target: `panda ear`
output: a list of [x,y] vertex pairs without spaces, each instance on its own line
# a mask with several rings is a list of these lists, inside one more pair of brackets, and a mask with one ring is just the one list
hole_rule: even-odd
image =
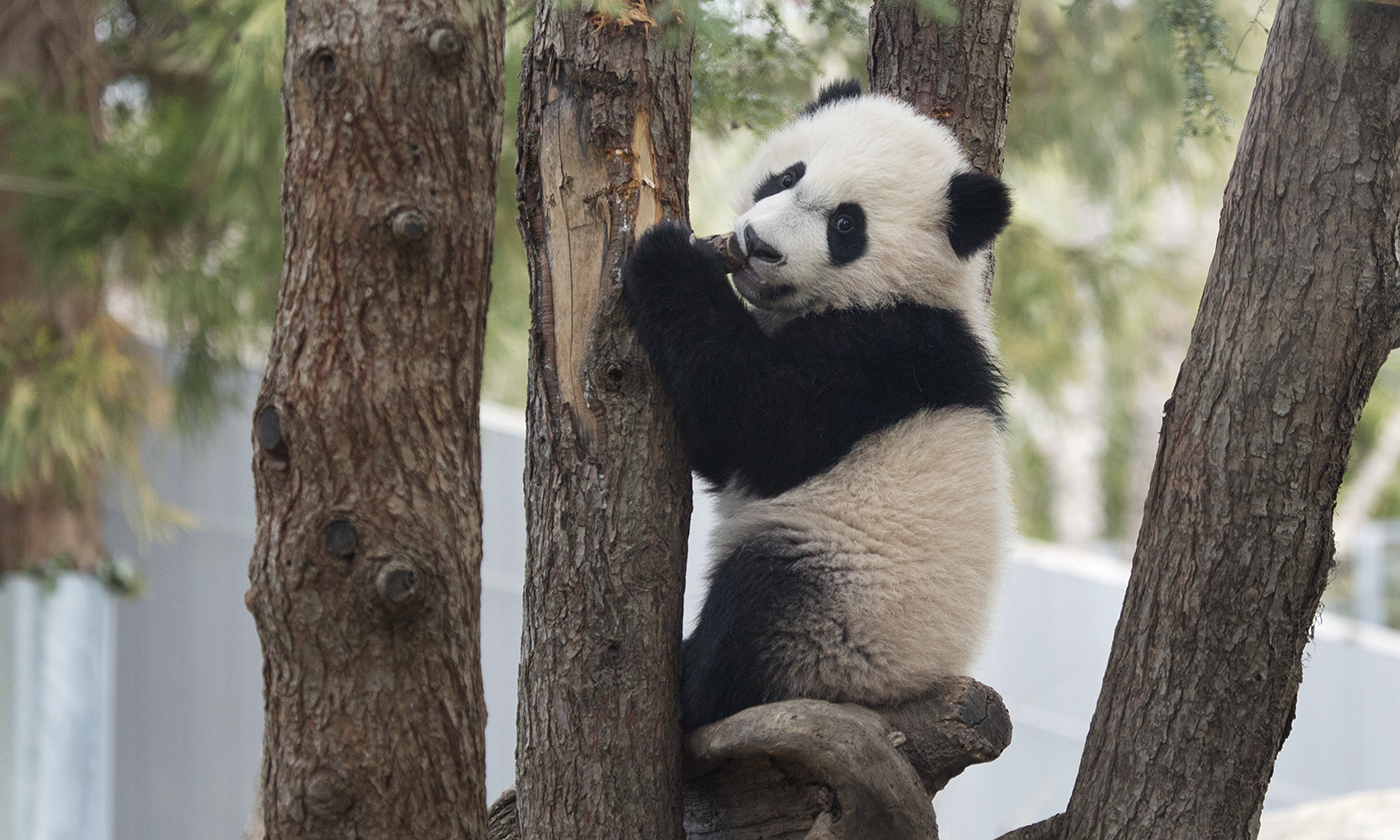
[[948,188],[949,213],[948,220],[948,236],[954,252],[959,258],[966,259],[992,242],[1002,231],[1009,221],[1011,206],[1009,191],[999,178],[983,173],[970,172],[958,174],[952,178]]
[[802,110],[802,116],[810,115],[830,104],[846,99],[860,97],[862,93],[861,84],[857,79],[852,78],[832,83],[823,88],[820,92],[816,101],[809,104]]

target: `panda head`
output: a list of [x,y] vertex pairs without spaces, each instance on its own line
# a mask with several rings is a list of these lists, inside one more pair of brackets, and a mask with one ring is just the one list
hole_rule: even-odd
[[988,319],[982,287],[987,248],[1007,223],[1011,206],[1007,190],[998,178],[972,171],[951,130],[891,98],[861,95],[859,83],[852,80],[830,86],[789,125],[772,134],[756,154],[743,180],[734,233],[749,262],[735,277],[736,288],[754,307],[792,316],[833,308],[879,307],[903,300],[957,309],[970,316],[976,327],[985,327]]

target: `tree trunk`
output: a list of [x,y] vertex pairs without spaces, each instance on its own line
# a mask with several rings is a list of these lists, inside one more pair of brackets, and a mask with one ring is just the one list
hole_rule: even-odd
[[1016,0],[962,0],[956,3],[960,16],[957,23],[939,23],[928,18],[913,1],[875,0],[870,16],[867,67],[872,90],[904,100],[926,115],[942,120],[953,128],[975,169],[999,175],[1002,167],[1018,11]]
[[284,181],[285,269],[273,343],[253,422],[258,530],[247,602],[256,620],[265,658],[264,817],[269,837],[478,838],[485,837],[484,708],[479,660],[480,520],[478,397],[491,252],[495,178],[503,116],[503,8],[495,3],[290,0],[283,91],[288,124]]
[[[0,13],[0,82],[28,82],[49,102],[60,102],[88,117],[96,142],[99,131],[98,104],[108,73],[94,36],[95,8],[89,0],[70,0],[48,3],[37,0],[11,0]],[[101,532],[101,464],[95,459],[68,482],[40,478],[15,496],[0,491],[0,571],[14,571],[25,565],[66,556],[77,568],[92,572],[103,559]],[[91,278],[84,278],[83,288],[61,288],[44,283],[33,271],[25,247],[4,222],[23,197],[0,186],[0,307],[21,302],[31,307],[34,320],[54,329],[66,341],[92,327],[100,311],[100,300]],[[0,171],[7,170],[5,132],[0,128]],[[8,394],[0,393],[0,407],[8,403]]]
[[1357,418],[1380,365],[1400,337],[1400,229],[1400,160],[1400,10],[1362,3],[1351,12],[1351,49],[1338,57],[1318,39],[1309,1],[1281,0],[1226,193],[1218,244],[1188,352],[1167,410],[1138,548],[1103,687],[1067,812],[1048,827],[1062,838],[1249,838],[1290,721],[1302,672],[1300,661],[1333,559],[1331,517]]
[[522,837],[677,838],[682,836],[678,689],[684,567],[690,505],[690,476],[683,444],[659,382],[627,323],[620,292],[620,265],[641,231],[663,218],[687,220],[691,40],[673,30],[640,20],[649,9],[638,1],[625,10],[625,21],[575,6],[539,5],[521,73],[519,184],[522,232],[529,260],[533,308],[528,406],[527,505],[528,551],[517,732],[517,791]]

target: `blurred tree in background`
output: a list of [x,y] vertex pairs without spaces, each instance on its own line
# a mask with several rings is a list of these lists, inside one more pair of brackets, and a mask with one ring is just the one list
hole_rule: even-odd
[[[102,463],[121,467],[131,479],[128,509],[144,532],[180,516],[154,499],[140,476],[140,438],[146,426],[172,416],[188,429],[214,416],[228,403],[219,374],[237,365],[263,339],[273,310],[281,256],[279,188],[282,131],[280,101],[281,6],[256,0],[120,2],[102,5],[76,0],[46,3],[17,0],[0,17],[5,56],[20,55],[37,30],[51,34],[33,62],[6,60],[0,80],[0,129],[6,141],[0,171],[5,233],[18,255],[5,259],[0,341],[0,515],[5,567],[95,567],[102,565],[97,497]],[[80,541],[46,539],[76,515],[93,524]],[[169,372],[149,347],[153,341],[169,354]],[[51,45],[59,42],[82,62],[64,60]]]

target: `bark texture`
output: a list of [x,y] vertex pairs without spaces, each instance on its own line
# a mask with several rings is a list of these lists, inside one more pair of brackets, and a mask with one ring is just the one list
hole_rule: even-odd
[[[61,102],[88,117],[95,143],[99,135],[98,102],[110,72],[100,53],[93,32],[96,8],[90,0],[10,0],[0,11],[0,82],[30,85],[48,101]],[[16,496],[0,493],[0,571],[13,571],[27,564],[65,555],[80,569],[95,570],[103,558],[101,534],[100,463],[94,463],[76,480],[77,487],[63,487],[59,482],[40,480]],[[24,196],[0,183],[0,306],[22,301],[32,307],[37,322],[52,328],[61,337],[70,338],[94,326],[101,308],[92,278],[84,278],[80,288],[51,286],[35,275],[24,246],[4,223]],[[8,141],[0,128],[0,172],[6,171]],[[8,395],[0,392],[0,406],[8,400]]]
[[644,20],[648,8],[639,2],[627,7],[625,21],[575,7],[539,4],[522,71],[518,174],[521,227],[530,266],[532,305],[527,460],[528,553],[517,731],[517,790],[522,837],[679,838],[682,832],[680,796],[679,659],[686,541],[690,508],[690,476],[683,444],[658,380],[627,322],[620,289],[620,265],[642,230],[664,218],[687,220],[690,111],[690,40]]
[[1378,369],[1400,336],[1400,171],[1400,9],[1358,3],[1350,19],[1351,49],[1335,56],[1317,37],[1309,1],[1281,0],[1223,204],[1221,232],[1186,360],[1167,409],[1133,570],[1104,683],[1066,815],[1044,827],[1065,838],[1249,838],[1291,718],[1302,671],[1301,659],[1333,559],[1332,512],[1356,422]]
[[283,178],[285,268],[272,349],[254,417],[255,475],[259,525],[247,599],[263,644],[266,716],[262,781],[266,834],[276,838],[479,838],[485,836],[484,710],[479,659],[480,519],[478,396],[491,251],[495,176],[503,117],[503,8],[495,3],[292,0],[288,5],[284,87],[288,153]]
[[912,0],[875,0],[869,20],[870,42],[867,63],[871,89],[911,103],[919,112],[951,125],[975,169],[1000,176],[1004,154],[1005,132],[1019,8],[1015,0],[995,0],[956,2],[960,17],[956,23],[939,23],[926,16]]

